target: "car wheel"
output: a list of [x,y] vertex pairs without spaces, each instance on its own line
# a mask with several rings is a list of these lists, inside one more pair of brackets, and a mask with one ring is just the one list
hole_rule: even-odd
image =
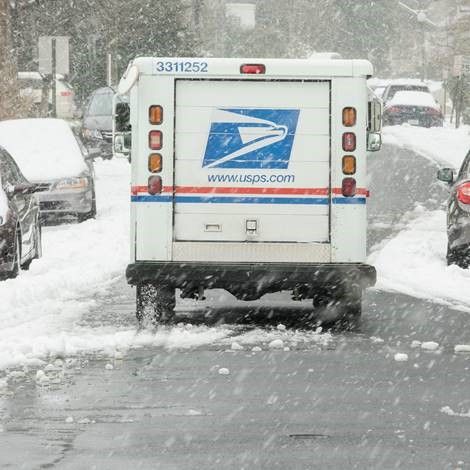
[[448,244],[446,257],[447,261],[447,265],[456,265],[463,269],[467,269],[470,265],[470,247],[464,246],[466,247],[462,247],[451,249]]
[[15,243],[13,255],[14,258],[13,263],[12,269],[9,273],[8,272],[6,277],[10,279],[12,279],[17,277],[20,271],[21,253],[21,235],[19,231],[19,229],[17,229],[17,233],[15,239]]
[[29,270],[31,264],[34,259],[39,259],[42,255],[42,231],[39,219],[37,219],[36,224],[36,228],[34,238],[34,255],[20,267],[24,270]]
[[156,325],[160,323],[170,323],[174,316],[175,301],[175,289],[169,286],[156,286],[149,283],[137,285],[136,300],[136,315],[139,325],[144,326],[149,323]]
[[92,193],[92,204],[91,209],[89,212],[82,214],[78,214],[77,218],[79,223],[80,223],[89,219],[97,217],[96,216],[97,211],[96,206],[96,201],[95,190],[93,186]]

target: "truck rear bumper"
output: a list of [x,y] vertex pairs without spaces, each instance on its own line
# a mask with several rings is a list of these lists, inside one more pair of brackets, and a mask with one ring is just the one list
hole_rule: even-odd
[[315,264],[299,263],[213,263],[150,262],[137,262],[127,266],[126,275],[129,284],[134,285],[149,283],[156,284],[166,284],[176,288],[184,289],[196,285],[205,288],[221,288],[230,290],[235,285],[244,285],[257,286],[257,290],[268,292],[293,289],[300,285],[317,286],[329,286],[354,285],[366,288],[375,285],[376,279],[376,271],[374,267],[363,263],[319,263]]

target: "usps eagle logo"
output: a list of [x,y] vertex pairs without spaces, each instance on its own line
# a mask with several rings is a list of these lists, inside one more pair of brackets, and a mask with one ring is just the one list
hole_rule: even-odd
[[202,166],[208,168],[243,169],[287,169],[292,151],[300,111],[293,109],[236,108],[234,109],[214,109]]

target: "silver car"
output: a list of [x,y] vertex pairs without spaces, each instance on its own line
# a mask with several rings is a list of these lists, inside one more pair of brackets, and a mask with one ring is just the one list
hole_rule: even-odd
[[21,119],[0,122],[0,144],[14,156],[18,165],[29,181],[40,184],[44,190],[38,194],[41,218],[46,219],[60,219],[72,217],[82,221],[96,216],[96,201],[92,158],[65,121],[58,119],[39,119]]

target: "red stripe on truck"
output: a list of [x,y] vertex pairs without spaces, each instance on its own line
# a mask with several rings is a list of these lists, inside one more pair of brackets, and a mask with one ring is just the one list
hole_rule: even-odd
[[[203,187],[181,186],[174,187],[172,186],[164,186],[161,193],[192,194],[249,194],[304,195],[317,195],[326,196],[330,193],[328,188],[255,188],[251,187],[247,188],[243,187]],[[148,193],[148,186],[131,186],[131,195],[137,195],[140,193]],[[361,195],[369,197],[369,191],[365,188],[357,188],[356,195]],[[342,188],[333,188],[331,193],[335,195],[342,195]]]

